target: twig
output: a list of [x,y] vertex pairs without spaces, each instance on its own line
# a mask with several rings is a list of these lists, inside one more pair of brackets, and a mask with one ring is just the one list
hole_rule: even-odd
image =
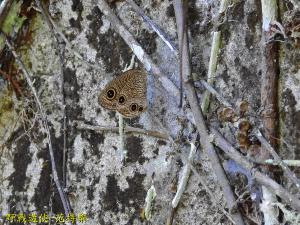
[[113,26],[116,32],[120,35],[140,61],[143,64],[146,71],[151,72],[158,77],[157,79],[159,80],[164,88],[175,96],[179,96],[179,91],[175,84],[165,75],[162,73],[158,66],[154,63],[150,57],[143,49],[140,45],[134,38],[127,28],[123,25],[119,19],[113,12],[105,0],[99,0],[97,4],[100,9],[103,13],[109,20]]
[[152,21],[143,11],[133,0],[126,0],[136,12],[144,21],[144,22],[148,24],[150,28],[152,28],[157,34],[165,43],[170,49],[173,52],[177,55],[178,54],[178,50],[176,49],[175,45],[168,37],[159,27],[159,26]]
[[[295,167],[300,167],[300,160],[282,160],[282,162],[288,166]],[[264,161],[264,163],[272,165],[279,165],[279,162],[276,160],[270,159],[268,159]]]
[[[278,109],[277,105],[278,87],[278,76],[279,72],[278,57],[279,53],[278,48],[278,43],[274,42],[270,42],[263,47],[263,69],[261,81],[261,106],[264,110],[262,114],[263,131],[266,138],[271,144],[274,148],[277,144],[277,133]],[[277,0],[261,0],[262,10],[263,29],[263,33],[262,37],[263,39],[263,43],[267,42],[272,36],[271,28],[274,21],[277,21],[277,15],[278,11]],[[264,221],[266,225],[272,225],[277,223],[277,218],[278,216],[276,208],[270,203],[274,203],[276,200],[276,196],[269,192],[268,188],[262,188],[263,198],[261,205],[263,209]],[[269,158],[268,154],[260,157],[263,160]]]
[[65,53],[65,42],[60,41],[60,37],[56,31],[55,33],[54,27],[49,18],[48,14],[45,10],[40,0],[35,0],[36,4],[43,16],[43,17],[47,24],[50,30],[53,37],[56,41],[55,46],[58,53],[59,54],[60,62],[60,92],[62,100],[62,105],[63,125],[63,130],[62,128],[63,136],[63,157],[62,170],[62,174],[63,178],[62,179],[63,183],[63,187],[66,187],[66,165],[67,155],[66,157],[67,151],[67,141],[66,143],[67,137],[67,133],[66,135],[67,129],[67,123],[65,99],[64,88],[64,69],[65,65],[64,61]]
[[[277,143],[277,139],[272,137],[277,137],[277,130],[278,112],[277,101],[279,65],[278,64],[278,44],[274,42],[266,44],[263,49],[263,56],[264,66],[262,75],[261,94],[261,106],[264,110],[262,114],[262,119],[264,130],[264,134],[267,140],[269,140],[272,146],[275,147]],[[271,26],[273,22],[277,20],[277,0],[262,0],[263,28],[263,35],[264,41],[267,41],[272,34],[271,30]]]
[[66,215],[71,212],[69,204],[66,196],[61,186],[58,176],[55,161],[53,148],[51,139],[51,135],[50,130],[48,124],[48,120],[43,106],[39,98],[36,90],[30,77],[31,77],[25,66],[16,52],[13,47],[6,35],[0,29],[0,34],[4,37],[6,41],[6,45],[8,46],[14,57],[19,67],[23,72],[24,77],[30,88],[34,96],[36,102],[41,113],[42,120],[46,131],[50,156],[52,173],[54,181],[64,208],[64,210]]
[[[213,38],[210,57],[208,73],[207,78],[209,84],[213,84],[215,79],[214,79],[217,67],[217,62],[220,45],[221,39],[221,32],[219,31],[213,33]],[[202,101],[201,107],[204,114],[207,114],[209,108],[210,94],[208,91],[205,91]]]
[[175,13],[177,28],[178,39],[179,47],[179,72],[180,92],[180,98],[179,107],[183,106],[182,105],[183,97],[183,62],[183,54],[184,40],[187,39],[187,29],[186,18],[188,11],[188,1],[183,0],[179,5],[178,2],[173,1],[173,5]]
[[102,66],[97,64],[96,62],[94,63],[89,62],[87,59],[74,49],[74,48],[70,42],[61,30],[52,19],[49,15],[44,9],[41,5],[40,3],[41,2],[36,0],[36,3],[45,20],[53,34],[57,37],[59,36],[65,43],[66,44],[66,48],[76,57],[91,67],[97,69],[102,69]]
[[225,106],[231,108],[233,108],[232,104],[231,104],[220,94],[213,88],[210,84],[203,80],[200,80],[201,84],[205,87],[207,91],[213,95]]
[[166,225],[172,225],[173,223],[174,217],[177,210],[177,208],[170,207],[169,214],[167,218]]
[[300,181],[296,176],[288,167],[281,159],[274,149],[273,148],[263,136],[259,130],[258,130],[254,131],[254,133],[255,135],[261,143],[268,151],[273,157],[275,160],[281,167],[286,174],[289,179],[298,187],[296,188],[300,188]]
[[[124,128],[124,133],[128,134],[131,133],[142,134],[147,136],[151,136],[157,138],[165,140],[169,140],[170,137],[167,134],[161,133],[157,131],[140,129],[141,128],[136,128],[128,126],[127,126],[125,127]],[[77,125],[77,129],[83,129],[92,130],[98,132],[119,132],[119,128],[117,127],[112,127],[98,126],[94,126],[85,124],[81,121],[75,121],[73,122]]]
[[212,127],[210,129],[212,134],[214,135],[214,144],[217,146],[226,153],[229,157],[235,161],[242,167],[252,172],[252,177],[256,180],[258,184],[266,186],[270,190],[277,195],[284,201],[295,209],[299,211],[300,213],[300,200],[295,197],[295,196],[291,194],[285,189],[271,178],[259,171],[254,169],[256,167],[251,162],[234,148],[217,130]]
[[[221,31],[215,31],[213,34],[213,38],[211,48],[210,58],[208,72],[207,78],[208,84],[212,85],[214,83],[215,79],[214,79],[217,67],[217,63],[219,51],[220,50],[221,38]],[[209,107],[210,95],[208,91],[205,91],[204,96],[202,100],[201,106],[203,113],[203,114],[207,114]],[[222,0],[220,4],[219,14],[218,18],[219,17],[224,14],[229,3],[228,0]]]
[[[188,43],[188,38],[186,29],[183,36],[179,36],[179,43],[181,42],[181,38],[183,38],[183,50],[182,54],[183,66],[183,71],[184,87],[187,97],[189,103],[196,123],[196,126],[200,135],[200,139],[201,143],[209,158],[220,185],[223,186],[222,187],[227,204],[230,209],[234,207],[235,203],[235,197],[225,173],[221,165],[220,164],[219,159],[212,144],[208,141],[209,137],[201,109],[199,107],[196,94],[194,88],[193,84],[187,79],[191,76],[190,59]],[[174,0],[174,6],[177,24],[178,28],[183,26],[177,23],[183,22],[180,16],[183,12],[182,0]],[[232,217],[236,224],[240,225],[244,224],[243,219],[238,209],[232,213]],[[178,30],[178,34],[180,34],[180,30]]]
[[179,202],[186,187],[189,177],[191,170],[191,164],[196,152],[196,146],[192,143],[191,142],[191,147],[188,159],[184,168],[183,169],[182,175],[178,185],[177,191],[175,196],[172,201],[172,207],[175,208],[177,207]]

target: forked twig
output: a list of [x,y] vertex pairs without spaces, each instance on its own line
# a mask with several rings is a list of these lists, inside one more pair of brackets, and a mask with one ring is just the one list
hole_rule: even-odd
[[261,143],[266,149],[272,155],[275,160],[281,167],[286,174],[289,179],[298,187],[296,188],[300,188],[300,181],[296,176],[289,168],[281,159],[274,149],[273,148],[269,143],[263,136],[259,130],[258,130],[254,131],[254,133],[255,135]]
[[213,143],[217,146],[223,151],[232,159],[237,162],[240,166],[246,169],[251,172],[252,176],[257,183],[265,186],[271,191],[277,195],[285,202],[291,206],[299,212],[300,212],[300,200],[298,199],[279,184],[269,177],[261,172],[255,169],[255,168],[254,164],[250,162],[247,158],[237,151],[215,128],[211,127],[210,128],[211,132],[214,136],[212,137],[214,138]]
[[[183,44],[182,49],[182,56],[183,76],[184,86],[188,101],[190,105],[196,124],[197,129],[200,135],[200,141],[210,160],[213,165],[213,168],[216,175],[219,183],[222,187],[227,204],[230,209],[235,206],[235,197],[225,173],[223,168],[220,163],[217,153],[216,153],[213,145],[209,141],[209,136],[208,132],[203,116],[202,112],[199,106],[196,94],[194,88],[193,84],[189,80],[191,73],[190,61],[190,57],[188,43],[188,39],[187,32],[184,33],[186,34],[182,35],[183,41],[179,39],[179,43],[182,41]],[[177,27],[178,27],[178,34],[182,31],[184,19],[180,16],[183,15],[183,2],[180,0],[175,0],[173,1],[175,11]],[[240,225],[244,224],[242,216],[238,209],[232,213],[232,217],[236,224]]]
[[[161,133],[157,131],[149,130],[144,130],[144,129],[127,126],[125,127],[124,128],[124,133],[128,134],[131,133],[141,134],[143,135],[150,136],[164,140],[169,140],[169,136],[167,134]],[[94,126],[86,124],[83,123],[85,122],[79,121],[74,121],[75,124],[78,129],[85,129],[92,130],[98,132],[119,132],[119,128],[117,127],[112,127],[98,126]]]
[[[173,1],[175,11],[176,21],[178,28],[179,44],[183,38],[182,59],[184,87],[187,97],[189,103],[195,120],[197,129],[200,135],[200,141],[209,158],[212,165],[215,173],[218,179],[219,183],[222,187],[227,204],[230,209],[234,207],[236,199],[230,185],[222,166],[220,164],[218,156],[215,150],[213,145],[209,141],[209,136],[208,132],[203,116],[202,112],[199,106],[196,94],[194,88],[193,84],[189,80],[190,74],[191,76],[190,60],[187,31],[186,30],[181,34],[180,29],[185,26],[182,25],[183,21],[182,14],[183,16],[183,4],[181,0],[175,0]],[[231,214],[236,224],[241,225],[245,224],[239,210],[237,210]]]

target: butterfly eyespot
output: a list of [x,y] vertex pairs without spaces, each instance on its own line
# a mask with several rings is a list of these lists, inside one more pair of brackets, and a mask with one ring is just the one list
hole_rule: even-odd
[[139,107],[139,111],[143,111],[143,107]]
[[121,104],[125,103],[125,97],[124,96],[120,96],[118,100],[119,103]]
[[137,104],[134,103],[130,105],[130,110],[134,112],[135,111],[136,111],[138,107]]
[[114,99],[116,94],[116,91],[113,89],[109,89],[107,92],[107,98],[110,100]]

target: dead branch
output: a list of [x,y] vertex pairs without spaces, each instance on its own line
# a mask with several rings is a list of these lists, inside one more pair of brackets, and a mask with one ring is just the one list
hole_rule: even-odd
[[280,165],[283,170],[286,174],[289,179],[299,188],[300,188],[300,181],[296,176],[289,168],[281,159],[274,149],[273,148],[269,143],[263,136],[259,130],[258,130],[254,131],[254,133],[255,135],[261,143],[268,151],[273,157],[278,164],[279,165]]
[[149,25],[149,27],[157,33],[157,34],[165,43],[170,49],[172,51],[177,55],[178,54],[178,50],[176,48],[174,43],[168,38],[167,34],[160,29],[158,25],[151,20],[136,3],[132,0],[126,0],[140,17],[142,18],[145,23]]
[[200,81],[201,83],[209,93],[216,97],[224,106],[228,107],[233,109],[233,108],[232,104],[228,102],[225,98],[214,89],[210,84],[203,80]]
[[[225,173],[213,146],[209,141],[209,136],[208,132],[203,116],[201,109],[200,110],[199,105],[192,81],[188,81],[191,74],[190,61],[190,57],[188,43],[188,37],[186,28],[183,24],[183,12],[184,14],[183,6],[183,2],[180,0],[174,0],[173,4],[174,4],[175,13],[178,30],[179,43],[183,43],[182,50],[182,65],[183,73],[184,87],[187,97],[189,103],[196,123],[196,126],[200,135],[200,139],[201,143],[209,158],[219,182],[222,187],[227,204],[230,209],[234,207],[236,199],[230,185]],[[237,210],[231,214],[236,224],[245,224],[239,210]]]
[[[273,32],[271,31],[272,23],[277,20],[277,14],[278,8],[276,0],[261,0],[262,9],[263,31],[262,39],[264,44],[262,51],[263,59],[263,70],[261,80],[261,107],[263,110],[262,115],[263,132],[266,138],[275,149],[277,145],[278,131],[278,107],[277,103],[278,89],[278,82],[279,66],[278,62],[279,52],[279,47],[277,42],[268,42],[272,37]],[[268,188],[263,186],[262,188],[263,196],[263,200],[261,204],[261,208],[264,216],[264,221],[266,225],[271,225],[277,222],[278,211],[273,205],[269,204],[277,201],[275,196],[270,193]],[[260,160],[265,160],[271,156],[269,154],[265,154],[261,151]],[[264,169],[269,172],[270,172],[266,166]]]
[[234,148],[217,130],[212,127],[210,129],[212,134],[214,135],[214,144],[220,148],[223,151],[232,159],[237,162],[240,166],[252,172],[252,175],[255,180],[261,185],[263,185],[270,189],[271,191],[277,195],[284,201],[295,209],[300,212],[300,200],[296,198],[297,197],[291,194],[285,189],[271,178],[255,169],[254,170],[255,167],[253,163],[252,163],[245,157]]
[[[125,127],[124,128],[124,132],[127,134],[131,133],[142,134],[147,136],[151,136],[157,138],[165,140],[169,140],[169,135],[157,131],[151,130],[146,130],[138,128],[127,126]],[[94,126],[86,124],[85,124],[81,121],[73,121],[76,125],[77,128],[83,130],[87,129],[88,130],[92,130],[98,132],[119,132],[119,128],[117,127],[112,127],[98,126]]]
[[61,111],[62,109],[63,121],[63,130],[62,128],[63,136],[63,164],[62,166],[63,186],[66,187],[66,163],[67,145],[66,141],[67,137],[66,131],[67,133],[67,123],[65,99],[64,88],[64,70],[65,62],[64,64],[65,50],[65,43],[60,40],[60,36],[59,35],[54,29],[54,27],[49,18],[49,16],[41,2],[39,0],[35,0],[36,4],[38,8],[41,12],[43,16],[43,17],[47,24],[50,30],[53,37],[56,41],[55,46],[59,56],[60,62],[60,74],[61,72],[60,79],[60,88],[62,104]]

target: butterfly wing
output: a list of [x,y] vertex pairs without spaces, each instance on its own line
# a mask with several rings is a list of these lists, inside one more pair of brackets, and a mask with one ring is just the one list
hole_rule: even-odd
[[132,118],[138,116],[147,109],[146,92],[146,75],[143,71],[134,69],[125,72],[110,82],[106,86],[99,96],[99,104],[104,108],[112,110],[116,110],[125,117]]

